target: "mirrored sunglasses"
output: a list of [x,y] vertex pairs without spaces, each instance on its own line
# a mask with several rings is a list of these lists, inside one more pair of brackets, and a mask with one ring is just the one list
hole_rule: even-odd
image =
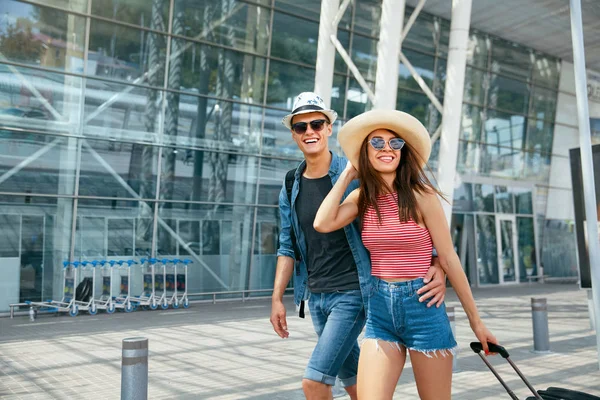
[[308,125],[309,123],[311,128],[314,132],[318,132],[322,130],[327,120],[323,119],[317,119],[319,120],[314,120],[307,123],[308,122],[302,122],[294,123],[292,126],[292,130],[297,134],[303,134],[307,131]]
[[[385,148],[386,142],[383,138],[379,137],[374,137],[369,140],[370,145],[376,150],[380,151]],[[395,151],[398,151],[402,149],[405,143],[404,139],[398,138],[392,138],[387,142],[390,148]]]

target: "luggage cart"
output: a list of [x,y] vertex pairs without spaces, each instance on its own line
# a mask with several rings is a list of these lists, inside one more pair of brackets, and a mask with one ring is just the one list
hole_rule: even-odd
[[184,268],[184,274],[176,274],[176,289],[177,293],[181,292],[182,294],[178,301],[184,308],[189,308],[189,303],[187,286],[188,270],[188,265],[194,262],[190,259],[185,259],[181,260],[177,259],[172,260],[175,264],[179,263],[183,264]]
[[179,308],[180,304],[178,294],[178,270],[177,265],[180,260],[178,259],[174,259],[170,261],[172,268],[172,274],[168,273],[166,276],[166,282],[167,300],[169,304],[175,309]]
[[[63,296],[60,301],[48,300],[43,302],[25,301],[31,308],[44,309],[49,312],[66,312],[73,317],[77,316],[79,309],[75,299],[75,282],[77,282],[77,269],[74,265],[70,270],[71,263],[68,261],[63,261]],[[68,276],[71,269],[73,277]]]
[[[121,309],[128,313],[134,311],[134,303],[131,302],[131,266],[134,264],[138,264],[138,262],[134,260],[119,260],[115,263],[119,265],[119,270],[126,269],[128,274],[124,275],[120,275],[120,295],[113,300],[118,304],[121,305]],[[123,264],[127,264],[127,266],[123,268]]]
[[144,272],[144,267],[142,267],[143,281],[143,291],[140,296],[131,298],[130,300],[139,306],[156,310],[158,307],[158,302],[156,296],[156,292],[154,268],[157,261],[155,258],[141,258],[140,262],[142,266],[147,265]]
[[[577,391],[562,388],[550,387],[546,390],[542,390],[536,391],[526,378],[510,358],[508,351],[504,347],[497,345],[488,342],[489,351],[493,353],[497,353],[508,362],[533,394],[533,396],[527,397],[527,400],[600,400],[600,397],[593,395]],[[519,400],[519,399],[500,376],[483,354],[481,342],[471,342],[470,346],[473,351],[480,356],[483,361],[491,371],[513,400]]]
[[165,258],[160,260],[162,267],[162,273],[154,275],[157,279],[158,284],[156,289],[159,291],[162,290],[162,294],[157,301],[161,308],[165,310],[169,308],[169,302],[167,296],[167,264],[172,261]]
[[[97,306],[95,301],[96,287],[96,267],[98,263],[97,259],[92,261],[82,261],[80,265],[81,265],[82,277],[82,282],[85,282],[85,279],[90,278],[84,276],[84,271],[89,268],[91,272],[91,286],[89,283],[86,287],[86,291],[81,301],[78,303],[80,310],[85,310],[91,315],[97,315]],[[86,302],[85,297],[89,298]]]

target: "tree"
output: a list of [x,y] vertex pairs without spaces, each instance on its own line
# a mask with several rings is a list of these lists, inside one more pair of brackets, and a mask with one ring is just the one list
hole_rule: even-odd
[[23,62],[33,62],[38,63],[42,50],[42,43],[35,39],[30,25],[24,27],[17,23],[17,24],[8,26],[5,33],[0,33],[0,52],[7,58],[11,60]]

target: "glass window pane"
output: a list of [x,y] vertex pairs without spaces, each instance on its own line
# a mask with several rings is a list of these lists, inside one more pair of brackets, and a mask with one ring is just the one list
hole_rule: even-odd
[[494,188],[492,185],[482,184],[476,184],[473,186],[474,192],[474,207],[476,211],[494,212]]
[[484,176],[491,176],[512,179],[519,178],[523,165],[523,152],[517,149],[513,149],[502,147],[492,146],[484,144],[480,146],[481,156],[479,168],[479,172]]
[[99,20],[91,19],[88,71],[88,75],[103,77],[129,82],[143,84],[155,87],[162,87],[164,83],[164,77],[166,46],[167,36],[154,33],[146,33],[148,43],[144,43],[139,30]]
[[[525,116],[509,114],[493,110],[488,110],[484,124],[485,136],[482,141],[491,145],[518,149],[522,149],[527,120]],[[503,151],[504,155],[508,151]]]
[[[319,21],[322,1],[320,0],[304,0],[301,2],[293,0],[275,0],[275,7],[282,10],[308,18]],[[350,2],[339,24],[340,28],[350,29],[353,3]],[[259,0],[265,4],[269,5],[271,0]]]
[[465,80],[464,101],[474,103],[479,105],[483,105],[485,100],[485,91],[486,87],[489,83],[489,77],[487,73],[481,70],[473,68],[467,66],[465,76]]
[[463,104],[463,108],[461,124],[461,133],[462,139],[470,141],[480,141],[481,139],[482,120],[484,117],[483,110],[482,108],[466,104]]
[[[16,62],[69,72],[82,73],[83,69],[85,26],[85,18],[46,7],[39,7],[11,0],[3,0],[3,8],[7,8],[10,12],[2,12],[3,17],[2,28],[0,32],[0,51],[6,59]],[[86,10],[75,10],[82,12]]]
[[269,82],[267,100],[268,105],[287,109],[291,109],[294,98],[300,93],[313,90],[314,82],[315,70],[310,68],[301,67],[294,65],[272,60],[270,63]]
[[[348,67],[347,65],[338,51],[335,51],[335,62],[334,64],[335,72],[346,74],[349,73]],[[338,30],[337,37],[344,49],[351,55],[349,46],[350,40],[350,33],[346,31]],[[351,56],[356,65],[356,61],[352,55]]]
[[514,213],[513,199],[513,195],[511,191],[507,187],[503,186],[495,186],[496,209],[498,213]]
[[[106,255],[105,237],[107,237],[106,230],[106,218],[102,216],[96,216],[87,213],[86,209],[77,217],[75,249],[75,258],[80,261],[98,259],[104,259]],[[132,255],[132,248],[129,255]]]
[[493,74],[491,77],[490,86],[488,93],[488,103],[490,107],[527,115],[529,107],[529,85],[521,81],[511,79],[498,75]]
[[83,143],[82,150],[79,189],[79,194],[85,196],[155,199],[156,182],[158,155],[158,148],[150,145],[135,144],[111,141],[95,140],[87,140]]
[[[435,75],[434,69],[435,61],[434,57],[410,50],[404,50],[403,53],[427,85],[428,87],[432,88]],[[399,78],[398,85],[402,87],[421,91],[420,87],[410,73],[407,67],[401,63],[399,69]]]
[[356,0],[356,9],[354,17],[354,29],[356,32],[377,38],[379,34],[381,15],[381,0]]
[[533,79],[535,84],[540,84],[544,86],[556,89],[558,88],[561,68],[560,60],[550,56],[535,54],[535,63],[533,69]]
[[527,139],[524,148],[530,151],[536,151],[544,153],[551,153],[552,149],[554,133],[554,124],[548,121],[530,119],[527,128]]
[[291,157],[302,158],[303,156],[293,139],[292,132],[282,125],[281,121],[285,115],[289,114],[289,111],[266,109],[265,114],[262,154],[275,155],[285,157]]
[[531,112],[532,116],[538,119],[543,119],[545,120],[554,121],[555,117],[556,108],[557,102],[557,92],[552,90],[544,89],[536,86],[533,90],[533,100]]
[[346,97],[346,80],[350,78],[345,77],[347,76],[334,75],[333,79],[333,83],[331,95],[331,108],[337,112],[339,118],[343,117],[345,99]]
[[477,215],[477,261],[479,276],[479,283],[483,285],[486,284],[494,284],[499,283],[497,250],[496,231],[495,217],[492,215]]
[[441,120],[440,114],[430,101],[428,97],[424,94],[414,92],[409,90],[399,89],[396,104],[396,109],[411,114],[423,123],[430,133],[434,132]]
[[[349,78],[349,83],[347,95],[347,101],[346,118],[349,119],[361,114],[362,113],[371,109],[372,108],[372,104],[369,99],[367,94],[356,80],[352,78]],[[374,91],[374,86],[375,86],[373,82],[366,82],[373,93]]]
[[[438,21],[432,14],[420,13],[408,33],[402,44],[403,48],[416,48],[422,51],[434,54],[436,51],[440,36],[440,31],[441,27]],[[405,13],[404,24],[406,25],[407,22],[414,10],[412,7],[406,7]]]
[[[18,215],[0,214],[0,258],[10,258],[19,257],[20,243],[19,245],[20,225],[20,216]],[[0,303],[0,310],[2,306]]]
[[520,77],[529,81],[532,70],[534,57],[530,49],[525,48],[515,43],[496,38],[492,38],[492,71]]
[[[178,39],[172,39],[172,54],[170,62],[170,70],[168,84],[170,88],[197,94],[208,95],[226,99],[232,99],[252,103],[262,103],[263,97],[266,59],[220,48],[198,44]],[[172,99],[180,95],[173,93],[169,95]]]
[[119,21],[152,29],[166,32],[168,27],[169,0],[155,0],[151,1],[145,0],[129,0],[125,1],[119,0],[104,0],[102,1],[92,0],[92,15],[95,15]]
[[165,148],[163,150],[160,192],[160,200],[225,202],[236,203],[255,203],[256,178],[258,169],[257,158],[236,154],[220,153],[180,148]]
[[76,165],[77,139],[22,132],[14,132],[6,130],[0,130],[0,174],[3,178],[0,184],[0,192],[66,195],[73,195]]
[[535,248],[534,231],[534,222],[533,218],[529,218],[517,217],[518,241],[518,253],[520,282],[525,282],[527,276],[533,276],[537,275],[537,260]]
[[477,174],[480,168],[481,156],[481,146],[477,143],[460,140],[458,149],[457,170],[458,172],[466,174]]
[[169,143],[178,146],[192,146],[198,148],[211,149],[217,146],[223,150],[238,152],[258,152],[261,126],[263,115],[263,109],[258,107],[188,95],[180,95],[178,103],[176,97],[167,95],[167,102],[164,135]]
[[467,47],[467,64],[472,65],[479,68],[487,69],[489,49],[491,42],[489,38],[483,33],[471,30],[469,37],[469,41]]
[[109,218],[107,221],[107,256],[139,256],[148,255],[142,250],[138,252],[134,248],[134,241],[135,243],[134,232],[135,220],[132,218]]
[[0,79],[2,83],[2,90],[0,90],[0,101],[2,105],[0,112],[0,124],[17,128],[64,134],[70,134],[80,121],[82,112],[80,103],[82,79],[77,77],[69,76],[47,71],[42,71],[19,67],[11,67],[0,64]]
[[499,222],[500,236],[501,234],[500,243],[501,248],[500,250],[501,266],[503,278],[503,282],[514,282],[516,279],[515,269],[516,271],[515,258],[515,252],[516,252],[514,240],[516,232],[515,231],[516,227],[514,225],[513,221],[507,220],[500,220]]
[[374,81],[376,76],[377,62],[377,40],[376,40],[359,35],[354,35],[353,38],[351,56],[352,60],[366,80]]
[[[175,13],[177,19],[177,12],[184,14],[180,17],[181,33],[176,32],[177,25],[172,26],[174,33],[200,40],[207,41],[238,49],[266,55],[268,51],[269,27],[271,10],[236,0],[232,0],[228,2],[230,9],[223,10],[221,3],[213,0],[175,0]],[[253,1],[260,4],[269,5],[270,1],[265,0]]]
[[315,65],[316,61],[319,23],[313,22],[298,18],[285,14],[275,12],[273,24],[273,34],[271,50],[271,56],[310,65]]
[[523,161],[524,165],[520,174],[522,179],[534,180],[538,182],[543,182],[547,183],[549,178],[551,161],[551,154],[544,154],[537,152],[523,152]]
[[[243,290],[247,288],[252,240],[252,222],[255,208],[243,206],[193,205],[182,203],[164,203],[159,206],[158,235],[158,246],[167,258],[179,257],[192,259],[192,263],[188,271],[188,291],[192,293],[215,292]],[[194,222],[195,228],[190,228],[189,222]],[[197,234],[189,229],[201,229]]]
[[[301,161],[299,160],[283,160],[279,159],[263,158],[261,162],[260,173],[260,178],[259,197],[258,204],[265,205],[277,206],[280,192],[283,186],[285,176],[288,171],[294,168],[297,168]],[[277,211],[277,223],[279,220],[278,209],[274,209]],[[267,210],[263,212],[269,212]]]
[[474,211],[473,196],[473,191],[472,184],[468,183],[463,183],[458,187],[454,189],[453,196],[453,212],[465,212]]
[[515,199],[516,213],[521,214],[533,214],[532,193],[531,189],[517,188],[513,188],[510,190],[514,193]]
[[122,84],[86,79],[84,126],[83,134],[87,136],[112,140],[125,139],[143,142],[156,142],[159,129],[158,124],[161,114],[160,99],[164,92],[157,90]]

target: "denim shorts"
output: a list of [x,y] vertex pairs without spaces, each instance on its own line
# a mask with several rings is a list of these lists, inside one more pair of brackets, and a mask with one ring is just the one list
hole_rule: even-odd
[[445,305],[438,307],[427,307],[427,302],[419,302],[419,296],[416,291],[425,285],[422,278],[401,282],[388,282],[374,278],[374,291],[369,300],[365,339],[375,339],[401,345],[410,350],[418,351],[428,355],[438,352],[443,355],[449,353],[454,354],[457,344],[454,338],[446,311]]
[[312,354],[305,372],[304,378],[334,386],[337,376],[344,387],[355,385],[358,366],[359,352],[359,346],[357,340],[366,322],[363,299],[360,290],[348,290],[329,293],[311,293],[308,303],[309,309],[315,330],[318,336],[318,342]]

